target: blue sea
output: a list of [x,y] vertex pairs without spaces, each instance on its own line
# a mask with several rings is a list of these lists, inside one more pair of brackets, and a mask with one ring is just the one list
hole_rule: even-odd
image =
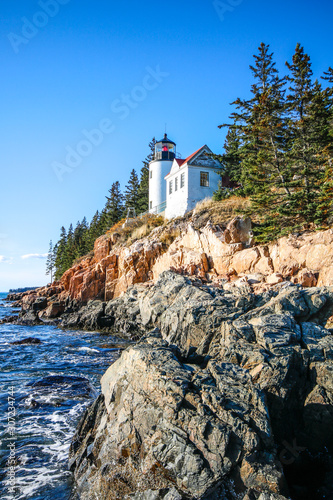
[[[119,355],[119,350],[112,347],[112,342],[120,342],[118,338],[93,332],[79,331],[65,331],[49,325],[33,326],[18,326],[11,324],[2,324],[0,328],[0,499],[5,500],[23,500],[27,499],[42,500],[67,500],[73,497],[73,486],[72,477],[67,468],[69,446],[77,424],[85,409],[100,392],[100,377]],[[7,294],[0,294],[0,319],[18,312],[3,300]],[[41,344],[23,345],[12,345],[11,342],[31,337],[40,339]]]

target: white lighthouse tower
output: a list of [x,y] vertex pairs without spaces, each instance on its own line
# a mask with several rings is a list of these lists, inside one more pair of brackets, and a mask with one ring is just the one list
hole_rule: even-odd
[[155,144],[155,152],[154,157],[149,166],[149,213],[160,213],[164,211],[166,206],[166,183],[164,178],[170,171],[176,155],[176,145],[173,141],[169,140],[165,132],[164,138]]

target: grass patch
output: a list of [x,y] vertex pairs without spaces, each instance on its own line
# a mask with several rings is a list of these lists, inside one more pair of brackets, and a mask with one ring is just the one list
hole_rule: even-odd
[[226,226],[230,220],[238,215],[243,215],[248,213],[251,205],[250,199],[238,196],[232,196],[220,201],[215,201],[211,198],[207,198],[199,202],[196,206],[193,212],[193,216],[195,227],[199,228],[203,226],[208,222],[215,225]]
[[117,235],[117,243],[124,244],[132,244],[137,240],[142,238],[148,236],[153,229],[160,226],[164,225],[164,219],[162,216],[150,214],[147,214],[140,218],[132,219],[126,222],[126,220],[122,219],[106,232],[106,236]]

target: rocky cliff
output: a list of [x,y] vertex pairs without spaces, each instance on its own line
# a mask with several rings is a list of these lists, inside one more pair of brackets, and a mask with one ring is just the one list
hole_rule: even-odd
[[163,271],[171,269],[183,275],[194,276],[208,283],[222,284],[228,282],[231,287],[247,282],[253,291],[267,290],[278,282],[288,281],[308,287],[333,285],[333,229],[311,232],[282,238],[275,242],[264,246],[253,245],[250,218],[235,217],[227,224],[213,225],[210,220],[194,215],[156,228],[147,236],[132,242],[120,242],[120,235],[116,232],[104,235],[96,240],[93,255],[84,258],[65,273],[59,282],[55,282],[50,286],[21,294],[11,294],[10,299],[20,299],[23,317],[27,311],[26,322],[56,318],[96,299],[107,302],[121,296],[127,289],[135,284],[144,283],[150,285],[155,282]]
[[93,256],[86,257],[66,272],[59,282],[32,292],[9,296],[22,306],[20,321],[28,323],[58,319],[60,326],[114,332],[135,341],[108,370],[102,378],[102,393],[84,415],[79,425],[70,450],[70,467],[74,474],[80,499],[171,499],[315,500],[333,498],[333,368],[333,337],[330,328],[333,311],[332,267],[333,257],[333,233],[332,229],[287,237],[265,246],[253,245],[250,219],[235,216],[228,224],[213,224],[201,214],[172,222],[137,240],[121,241],[121,235],[114,231],[96,240]]
[[[70,461],[81,499],[224,499],[265,500],[333,498],[333,406],[333,339],[331,331],[324,327],[333,310],[333,290],[329,288],[306,288],[293,284],[280,284],[261,294],[253,294],[247,283],[231,289],[203,284],[170,271],[161,274],[155,285],[149,288],[136,285],[115,301],[111,301],[116,321],[132,318],[131,331],[141,338],[139,342],[129,347],[107,371],[101,380],[102,394],[82,418],[71,446]],[[97,309],[90,304],[91,318]]]

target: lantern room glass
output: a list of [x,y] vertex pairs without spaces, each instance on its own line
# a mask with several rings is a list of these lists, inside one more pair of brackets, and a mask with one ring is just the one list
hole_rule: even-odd
[[172,160],[175,158],[176,154],[176,144],[168,139],[166,133],[164,137],[161,141],[158,141],[155,145],[155,155],[154,159],[157,160]]

